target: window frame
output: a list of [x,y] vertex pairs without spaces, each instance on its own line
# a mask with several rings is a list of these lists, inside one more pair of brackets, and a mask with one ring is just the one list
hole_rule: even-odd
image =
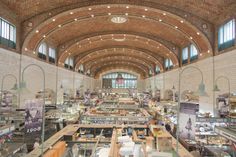
[[[187,46],[183,48],[182,50],[181,61],[182,59],[182,64],[187,64],[189,59],[189,46]],[[186,54],[187,58],[182,57],[185,56],[184,53],[188,54],[187,55]]]
[[165,70],[169,70],[173,69],[173,62],[170,58],[166,58],[164,62],[164,64]]
[[[138,76],[135,75],[130,73],[124,72],[110,72],[112,73],[107,73],[102,76],[102,87],[106,89],[105,82],[111,82],[111,88],[117,89],[121,88],[122,89],[137,88],[137,84]],[[118,74],[121,74],[124,80],[124,82],[125,83],[121,84],[116,83],[116,79]]]
[[[47,59],[47,52],[48,46],[46,42],[42,42],[43,43],[39,43],[41,44],[39,45],[37,50],[39,50],[37,52],[39,53],[37,53],[38,57],[39,58],[46,61]],[[42,47],[42,51],[40,50]]]
[[74,68],[74,58],[69,56],[70,57],[67,57],[64,63],[64,67],[68,69],[73,70]]
[[[228,20],[219,26],[218,29],[217,33],[218,39],[217,43],[218,45],[218,50],[219,52],[232,47],[235,46],[236,34],[236,20],[235,18],[231,18],[233,19]],[[227,23],[228,25],[231,21],[232,23],[232,28],[231,32],[229,32],[226,34],[223,32],[227,31],[225,27],[227,27]],[[232,34],[232,38],[228,40],[225,40],[225,36],[227,39],[227,35],[229,35]],[[222,39],[222,43],[221,41]]]
[[0,44],[3,45],[4,45],[10,48],[16,49],[16,26],[5,19],[1,17],[0,18]]

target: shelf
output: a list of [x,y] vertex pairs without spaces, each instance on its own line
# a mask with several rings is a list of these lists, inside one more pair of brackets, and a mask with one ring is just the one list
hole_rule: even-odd
[[234,142],[236,142],[236,130],[233,130],[228,128],[220,127],[216,126],[215,128],[215,132],[220,135]]

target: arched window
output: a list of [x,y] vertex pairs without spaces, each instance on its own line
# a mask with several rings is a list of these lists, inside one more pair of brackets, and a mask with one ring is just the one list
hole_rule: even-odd
[[192,44],[190,46],[190,61],[194,61],[194,60],[198,59],[198,51],[196,47]]
[[79,67],[79,68],[78,72],[81,73],[85,72],[84,71],[84,67],[82,63]]
[[189,45],[188,46],[183,48],[182,51],[182,65],[189,63],[198,59],[198,49],[194,46],[196,45],[191,44]]
[[157,65],[156,64],[155,70],[156,74],[159,74],[160,72],[160,67]]
[[43,43],[41,43],[38,49],[38,57],[44,60],[46,60],[47,52],[47,45],[44,41]]
[[90,69],[88,69],[86,73],[88,75],[90,75]]
[[51,63],[55,63],[56,61],[56,49],[49,45],[45,42],[43,42],[39,45],[38,50],[38,56],[41,60],[42,59],[46,61],[47,60]]
[[121,72],[115,72],[113,73],[109,73],[102,76],[103,88],[137,88],[137,76],[134,75],[129,73]]
[[64,66],[65,68],[70,69],[72,70],[74,66],[74,61],[72,57],[68,57],[65,61]]
[[173,64],[172,60],[167,58],[166,60],[165,58],[165,69],[168,70],[173,68]]
[[149,70],[149,76],[152,76],[153,74],[151,67]]
[[182,53],[182,64],[184,64],[188,63],[189,54],[188,49],[188,47],[184,47],[186,48],[183,48]]
[[49,48],[49,55],[48,53],[49,59],[50,64],[51,63],[55,63],[56,57],[56,50],[54,48],[50,47]]
[[8,47],[13,48],[15,49],[16,47],[16,27],[14,25],[10,23],[6,20],[0,17],[0,44],[2,44]]

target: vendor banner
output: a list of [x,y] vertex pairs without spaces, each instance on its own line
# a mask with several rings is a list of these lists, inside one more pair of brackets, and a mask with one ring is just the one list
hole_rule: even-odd
[[40,135],[41,134],[42,124],[42,118],[43,104],[43,100],[39,99],[34,99],[36,100],[29,100],[25,101],[25,130],[26,136],[30,136],[34,135],[34,136],[38,134]]
[[199,104],[193,103],[182,102],[180,105],[179,125],[180,137],[180,138],[184,139],[193,140],[195,139],[195,130],[196,114],[199,110]]

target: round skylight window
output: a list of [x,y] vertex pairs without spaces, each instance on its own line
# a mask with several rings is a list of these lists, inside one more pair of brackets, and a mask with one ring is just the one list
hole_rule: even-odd
[[127,20],[127,17],[121,16],[114,16],[111,18],[111,22],[119,24],[127,22],[128,18]]

